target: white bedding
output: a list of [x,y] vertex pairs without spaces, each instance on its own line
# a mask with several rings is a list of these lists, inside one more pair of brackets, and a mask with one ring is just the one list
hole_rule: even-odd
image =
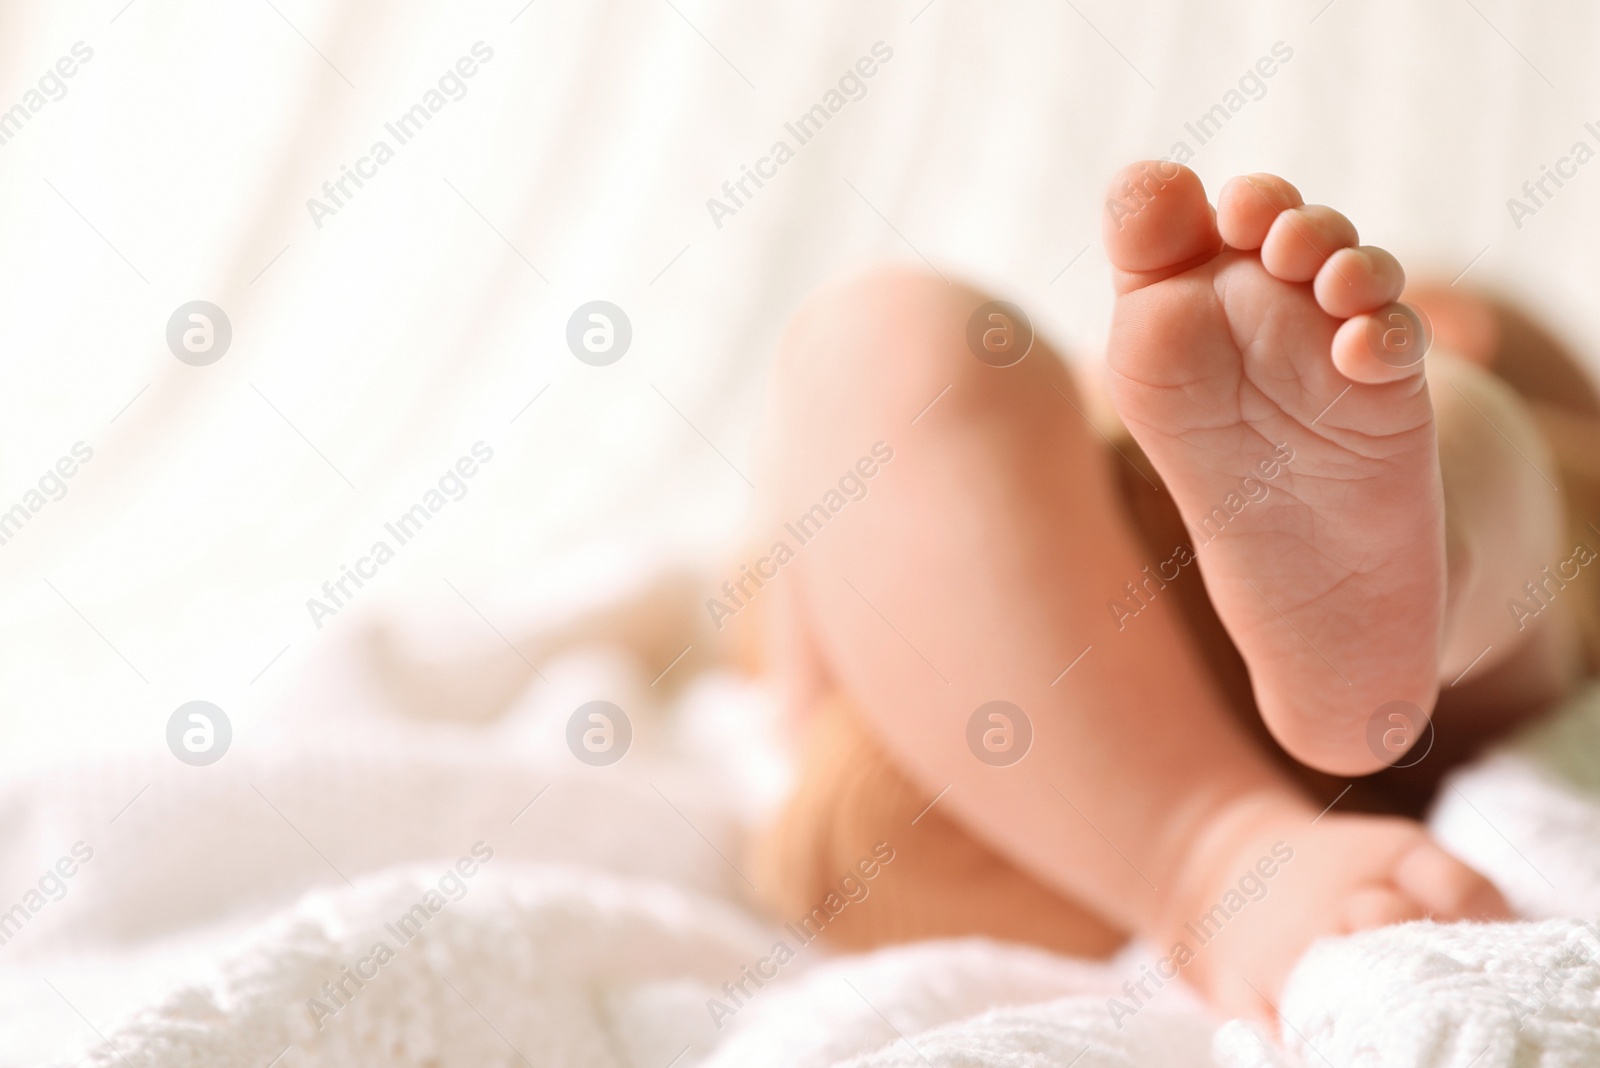
[[[1214,1019],[1186,988],[1171,983],[1130,1019],[1107,1005],[1149,952],[1138,945],[1106,964],[978,940],[916,944],[832,958],[747,909],[740,836],[783,780],[764,693],[725,678],[702,678],[676,709],[654,709],[636,692],[635,749],[611,768],[584,767],[565,749],[563,729],[573,692],[629,692],[638,682],[606,656],[562,660],[508,719],[490,728],[448,729],[381,718],[345,683],[341,709],[308,708],[322,728],[317,747],[288,742],[230,755],[209,769],[131,759],[8,784],[0,794],[7,832],[0,887],[26,889],[79,841],[93,853],[0,952],[0,1066],[41,1063],[154,1066],[577,1064],[621,1068],[872,1065],[1290,1066],[1382,1064],[1421,1068],[1551,1068],[1600,1062],[1600,939],[1581,918],[1600,918],[1600,689],[1574,701],[1560,719],[1452,779],[1432,823],[1446,844],[1488,873],[1530,920],[1491,927],[1414,925],[1318,944],[1299,965],[1282,1000],[1284,1042],[1252,1025]],[[764,985],[729,991],[782,940],[797,952]],[[340,690],[325,676],[307,683],[324,693]]]

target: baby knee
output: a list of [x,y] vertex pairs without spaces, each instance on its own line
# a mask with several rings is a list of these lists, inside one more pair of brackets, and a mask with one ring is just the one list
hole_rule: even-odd
[[[963,402],[979,398],[996,385],[1000,366],[973,350],[972,323],[991,298],[967,285],[949,282],[926,270],[902,264],[885,264],[854,271],[827,281],[807,299],[784,333],[774,373],[780,390],[799,389],[800,396],[820,385],[851,390],[853,398],[898,413],[909,405],[908,419],[945,391],[960,393]],[[1013,332],[1009,343],[1017,344],[1017,333],[1032,348],[1032,325],[1006,322],[1000,327]],[[977,331],[981,343],[985,330],[994,329],[985,318]]]

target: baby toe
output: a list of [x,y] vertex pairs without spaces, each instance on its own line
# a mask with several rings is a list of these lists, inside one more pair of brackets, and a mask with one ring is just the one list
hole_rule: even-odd
[[1330,256],[1316,274],[1313,287],[1318,303],[1327,314],[1342,319],[1373,311],[1398,299],[1404,288],[1405,276],[1399,261],[1384,249],[1373,245],[1339,249]]
[[1285,180],[1271,174],[1254,174],[1235,177],[1224,186],[1218,198],[1217,223],[1223,239],[1231,247],[1241,250],[1254,250],[1261,247],[1275,219],[1285,210],[1302,206],[1304,201],[1297,189]]
[[1309,282],[1315,277],[1329,256],[1340,249],[1354,246],[1359,242],[1356,228],[1345,216],[1331,208],[1320,205],[1309,205],[1281,211],[1273,221],[1261,246],[1261,263],[1273,276],[1287,282]]
[[1123,168],[1113,181],[1105,203],[1102,222],[1103,243],[1109,259],[1118,272],[1116,285],[1120,293],[1154,282],[1220,250],[1213,212],[1197,174],[1186,168],[1166,161],[1145,161]]
[[1423,359],[1431,344],[1431,330],[1425,317],[1405,304],[1391,303],[1373,312],[1350,317],[1336,331],[1331,347],[1333,365],[1346,379],[1363,384],[1379,384],[1397,381],[1422,374]]
[[1427,910],[1404,893],[1390,887],[1372,886],[1358,890],[1345,900],[1339,920],[1340,930],[1345,933],[1352,933],[1426,918]]
[[1407,852],[1396,865],[1394,876],[1396,884],[1437,919],[1442,921],[1511,919],[1512,915],[1502,896],[1487,880],[1429,840],[1423,840]]

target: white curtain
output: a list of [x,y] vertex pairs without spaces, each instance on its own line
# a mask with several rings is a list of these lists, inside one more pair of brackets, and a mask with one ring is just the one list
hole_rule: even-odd
[[[977,280],[1021,304],[1055,343],[1092,360],[1110,310],[1096,219],[1103,182],[1118,163],[1187,146],[1212,188],[1234,171],[1275,170],[1345,211],[1414,270],[1513,290],[1587,351],[1600,325],[1600,163],[1571,163],[1578,141],[1600,153],[1597,9],[1577,2],[1312,0],[1137,4],[1088,0],[724,3],[711,0],[497,0],[469,5],[296,0],[33,2],[0,7],[0,266],[0,510],[23,507],[0,549],[0,761],[12,764],[163,744],[163,724],[179,703],[203,697],[227,709],[242,740],[311,656],[368,612],[419,612],[444,631],[486,634],[469,604],[502,630],[668,559],[712,560],[736,538],[758,474],[750,465],[768,358],[787,311],[826,274],[864,258],[897,257]],[[564,342],[572,310],[597,298],[621,306],[633,326],[630,350],[605,368],[579,362]],[[220,306],[233,327],[229,351],[207,367],[178,361],[164,336],[175,309],[198,299]],[[493,457],[402,547],[383,526],[417,503],[480,441]],[[314,621],[306,605],[384,539],[396,550],[330,617]],[[419,104],[429,116],[404,143],[386,128]],[[1570,175],[1532,203],[1521,186],[1558,167]],[[828,119],[803,142],[787,127],[820,103]],[[80,441],[93,457],[57,483],[49,475]],[[370,176],[329,198],[346,167]],[[748,166],[769,176],[728,198]],[[1539,209],[1513,220],[1509,197]]]

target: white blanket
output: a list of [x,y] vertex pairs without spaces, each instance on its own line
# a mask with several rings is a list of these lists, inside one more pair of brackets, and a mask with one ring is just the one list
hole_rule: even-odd
[[[1573,701],[1561,716],[1450,780],[1432,821],[1444,843],[1490,875],[1529,921],[1491,926],[1410,925],[1317,944],[1299,964],[1283,997],[1281,1035],[1215,1018],[1178,983],[1119,1025],[1106,1004],[1147,955],[1140,946],[1105,964],[977,940],[918,944],[830,959],[745,907],[739,838],[782,782],[774,745],[751,725],[770,721],[765,695],[727,680],[705,679],[670,713],[635,700],[635,750],[609,769],[575,762],[562,741],[572,692],[629,691],[626,675],[600,660],[559,664],[547,685],[497,727],[460,730],[381,720],[352,700],[343,713],[317,710],[325,728],[316,750],[285,743],[242,749],[208,769],[133,760],[11,783],[0,794],[6,853],[0,856],[0,909],[18,902],[28,917],[0,948],[0,1064],[187,1065],[583,1065],[647,1068],[853,1064],[1167,1066],[1375,1065],[1542,1068],[1600,1063],[1600,938],[1582,920],[1600,913],[1600,690]],[[798,952],[758,987],[743,978],[782,940]]]

